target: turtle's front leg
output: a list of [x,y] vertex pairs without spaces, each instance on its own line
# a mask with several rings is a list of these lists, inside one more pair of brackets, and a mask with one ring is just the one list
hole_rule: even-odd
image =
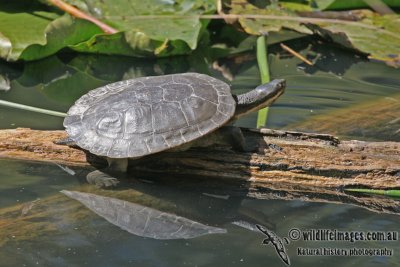
[[101,188],[114,187],[119,183],[119,180],[111,175],[115,175],[120,176],[126,174],[128,165],[128,159],[126,158],[121,159],[111,158],[106,158],[109,166],[107,168],[100,170],[96,170],[88,174],[86,178],[89,183]]
[[249,146],[249,144],[247,144],[242,132],[240,128],[235,126],[225,126],[220,128],[217,132],[220,136],[218,139],[223,141],[220,143],[224,143],[230,145],[234,150],[242,152],[253,152],[257,151],[257,147],[255,146]]

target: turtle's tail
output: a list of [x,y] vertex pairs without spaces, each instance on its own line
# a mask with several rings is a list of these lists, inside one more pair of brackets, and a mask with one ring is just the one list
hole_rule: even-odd
[[68,137],[67,138],[55,141],[54,142],[55,144],[60,145],[73,146],[77,146],[76,142],[72,139],[72,138]]

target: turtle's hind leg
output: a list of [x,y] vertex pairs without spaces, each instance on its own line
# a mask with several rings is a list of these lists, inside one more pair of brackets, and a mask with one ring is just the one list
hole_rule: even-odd
[[109,166],[107,168],[100,170],[96,170],[88,174],[86,178],[89,183],[101,188],[108,188],[117,186],[120,181],[112,175],[123,176],[126,174],[128,165],[128,159],[126,158],[119,159],[111,158],[106,158]]

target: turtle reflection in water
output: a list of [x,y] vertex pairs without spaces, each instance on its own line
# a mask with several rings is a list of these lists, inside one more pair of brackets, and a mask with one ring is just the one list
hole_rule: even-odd
[[61,192],[67,196],[80,202],[88,208],[111,223],[135,235],[157,239],[188,239],[210,234],[218,234],[227,233],[226,229],[205,225],[189,219],[172,214],[163,212],[155,209],[138,204],[114,198],[88,193],[73,191],[62,190]]
[[231,126],[232,122],[245,115],[270,105],[284,92],[285,80],[279,79],[259,86],[250,92],[236,96],[231,94],[229,85],[219,80],[204,74],[190,73],[138,78],[114,83],[92,90],[78,99],[68,112],[68,116],[64,119],[64,125],[69,137],[65,140],[59,141],[58,144],[76,145],[96,155],[106,157],[109,167],[103,171],[98,170],[91,173],[87,176],[88,181],[102,187],[117,185],[118,180],[108,174],[126,173],[128,165],[128,159],[133,159],[167,150],[174,151],[182,151],[194,147],[204,147],[216,144],[228,145],[239,151],[252,151],[246,144],[244,138],[239,128]]

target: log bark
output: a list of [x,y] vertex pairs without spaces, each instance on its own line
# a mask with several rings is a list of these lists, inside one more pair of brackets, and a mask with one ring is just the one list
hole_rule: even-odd
[[[377,212],[400,213],[400,200],[392,198],[384,198],[377,196],[349,193],[343,190],[349,188],[400,189],[400,142],[385,142],[341,141],[333,136],[325,134],[311,134],[299,132],[264,129],[242,129],[247,142],[258,146],[258,151],[254,153],[239,153],[225,147],[202,148],[179,152],[161,153],[130,162],[129,172],[136,177],[162,176],[165,181],[188,180],[197,178],[206,179],[211,182],[223,181],[220,191],[264,199],[298,199],[308,201],[343,203],[354,204]],[[78,148],[57,145],[53,142],[66,137],[65,131],[41,131],[22,128],[16,129],[0,130],[0,158],[7,158],[46,162],[54,162],[71,166],[92,166],[99,168],[105,164],[105,160]],[[242,186],[237,187],[238,180]]]

